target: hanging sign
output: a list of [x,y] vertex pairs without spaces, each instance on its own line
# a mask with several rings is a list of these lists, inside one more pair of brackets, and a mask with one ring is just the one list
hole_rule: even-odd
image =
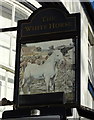
[[[66,11],[63,10],[59,8],[55,8],[51,7],[53,8],[41,8],[33,13],[29,18],[28,20],[22,20],[18,22],[17,41],[16,63],[15,74],[15,81],[14,102],[19,106],[29,106],[54,105],[71,103],[78,103],[79,101],[79,89],[80,71],[79,73],[80,49],[79,30],[80,22],[79,24],[80,19],[79,14],[70,14]],[[65,100],[66,97],[66,102]]]

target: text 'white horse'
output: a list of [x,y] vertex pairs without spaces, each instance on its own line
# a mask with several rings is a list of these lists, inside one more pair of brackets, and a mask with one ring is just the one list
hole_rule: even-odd
[[27,86],[27,90],[28,94],[30,93],[29,86],[30,88],[30,84],[27,84],[31,82],[29,81],[33,79],[30,78],[39,79],[44,79],[46,84],[47,90],[48,93],[50,90],[50,83],[52,88],[53,88],[53,91],[55,91],[55,81],[57,73],[57,67],[56,67],[58,63],[64,62],[63,61],[63,55],[60,50],[54,50],[54,51],[45,62],[45,63],[41,65],[28,63],[26,69],[25,67],[24,75],[23,86]]

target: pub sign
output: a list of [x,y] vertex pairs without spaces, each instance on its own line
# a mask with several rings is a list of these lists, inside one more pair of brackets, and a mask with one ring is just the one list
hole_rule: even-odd
[[[79,86],[80,78],[80,45],[80,38],[79,40],[80,32],[79,34],[80,27],[79,29],[80,23],[80,16],[77,12],[77,14],[69,14],[65,9],[65,11],[60,8],[56,8],[52,7],[53,8],[40,8],[33,13],[28,19],[29,20],[24,20],[18,21],[17,41],[16,58],[15,79],[14,101],[17,106],[29,106],[54,105],[72,103],[79,103],[80,97],[79,99],[80,84]],[[66,101],[64,99],[65,97]]]

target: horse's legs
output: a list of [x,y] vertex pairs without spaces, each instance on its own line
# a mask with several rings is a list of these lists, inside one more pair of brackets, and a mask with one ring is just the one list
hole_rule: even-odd
[[56,92],[55,91],[55,85],[56,75],[52,75],[54,76],[50,78],[50,80],[52,91]]
[[27,90],[27,93],[30,94],[31,94],[31,92],[30,85]]
[[23,89],[21,86],[20,90],[20,94],[24,94]]
[[51,91],[50,90],[50,86],[49,83],[50,79],[47,75],[47,77],[45,77],[46,86],[47,88],[47,92]]
[[30,94],[31,94],[31,80],[32,82],[31,77],[28,78],[27,87],[27,93]]
[[53,91],[55,92],[55,81],[54,77],[52,78],[51,79],[51,86]]
[[55,82],[54,80],[53,86],[53,90],[55,93]]
[[19,83],[20,85],[20,94],[24,94],[23,87],[24,89],[24,84],[25,80],[24,79]]
[[30,94],[31,89],[30,88],[30,84],[26,83],[24,87],[25,87],[25,92],[26,94]]
[[[27,78],[24,78],[24,82],[21,87],[21,91],[22,89],[21,93],[23,91],[23,94],[24,93],[30,94],[31,89],[30,88],[31,83],[30,85],[31,81],[30,77]],[[25,91],[24,92],[23,90],[25,87]]]

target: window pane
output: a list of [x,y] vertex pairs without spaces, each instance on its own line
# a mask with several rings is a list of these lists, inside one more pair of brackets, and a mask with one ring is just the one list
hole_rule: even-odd
[[10,32],[2,33],[4,32],[0,33],[0,47],[6,47],[8,50],[10,46]]
[[15,64],[15,59],[16,45],[16,33],[18,32],[14,31],[16,32],[8,32],[0,33],[0,64],[6,65],[10,67],[13,67],[14,70]]
[[0,63],[7,65],[9,65],[9,49],[2,47],[0,47]]
[[14,87],[14,74],[9,72],[7,72],[7,89],[6,94],[7,92],[6,97],[6,98],[12,101],[13,101],[13,97]]
[[17,22],[18,20],[27,19],[30,15],[32,12],[32,11],[27,8],[27,10],[25,6],[22,6],[22,3],[20,7],[19,3],[18,1],[18,5],[16,1],[16,3],[12,1],[6,1],[8,2],[1,0],[0,1],[0,23],[3,23],[1,24],[0,24],[0,28],[5,28],[13,26],[17,26]]
[[17,8],[15,10],[15,22],[17,22],[19,20],[24,19],[28,19],[29,16],[24,13],[25,12]]
[[11,26],[12,12],[12,6],[9,4],[2,1],[2,3],[0,0],[0,12],[1,10],[0,15],[0,23],[3,23],[1,24],[0,24],[0,28],[9,27]]

